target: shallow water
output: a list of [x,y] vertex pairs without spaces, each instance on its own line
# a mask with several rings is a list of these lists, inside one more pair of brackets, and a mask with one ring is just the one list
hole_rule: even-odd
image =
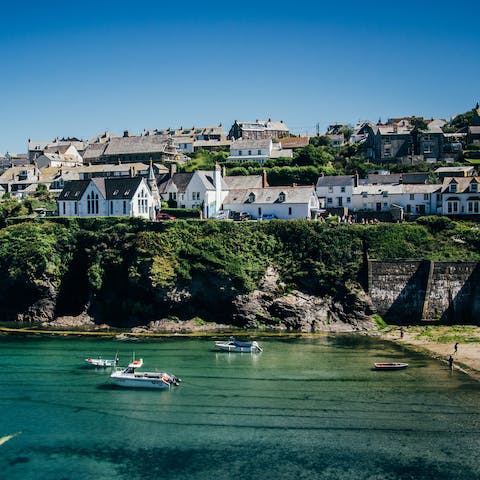
[[[269,479],[421,479],[480,479],[477,457],[480,447],[480,384],[436,361],[375,339],[359,337],[339,336],[334,338],[289,340],[267,339],[260,341],[265,351],[260,354],[237,354],[212,351],[213,341],[208,339],[171,339],[131,343],[82,338],[34,338],[0,337],[0,437],[21,431],[19,435],[0,446],[0,477],[12,480],[47,479],[226,479],[242,477]],[[118,389],[110,384],[109,369],[91,370],[82,366],[83,359],[92,356],[114,357],[118,348],[121,366],[131,360],[132,350],[144,360],[144,370],[166,370],[185,379],[180,387],[165,391]],[[407,361],[411,366],[404,371],[380,372],[370,369],[374,361]]]

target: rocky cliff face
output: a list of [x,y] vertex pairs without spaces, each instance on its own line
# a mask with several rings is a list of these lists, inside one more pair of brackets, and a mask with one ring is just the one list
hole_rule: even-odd
[[356,331],[374,328],[374,324],[369,317],[373,312],[368,298],[360,292],[355,293],[346,289],[345,294],[342,298],[333,298],[329,296],[321,297],[311,295],[295,290],[286,293],[285,286],[279,280],[278,275],[273,269],[269,268],[259,289],[249,294],[236,297],[233,303],[234,307],[233,319],[235,323],[249,328],[258,328],[264,326],[277,328],[281,330],[288,330],[306,332],[331,331],[340,332]]

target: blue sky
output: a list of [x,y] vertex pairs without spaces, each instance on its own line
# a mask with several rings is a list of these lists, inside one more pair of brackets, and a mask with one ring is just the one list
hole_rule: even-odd
[[235,119],[248,120],[259,118],[282,119],[296,133],[313,133],[318,121],[322,129],[331,122],[354,123],[360,119],[378,120],[403,115],[446,117],[471,109],[480,98],[480,37],[478,25],[480,2],[473,0],[381,2],[345,0],[341,2],[300,1],[287,3],[267,1],[222,2],[110,1],[97,2],[86,0],[81,2],[19,2],[3,6],[0,39],[0,153],[26,151],[27,139],[49,139],[58,136],[75,136],[87,139],[104,130],[120,134],[126,129],[136,134],[144,129],[224,124],[226,131]]

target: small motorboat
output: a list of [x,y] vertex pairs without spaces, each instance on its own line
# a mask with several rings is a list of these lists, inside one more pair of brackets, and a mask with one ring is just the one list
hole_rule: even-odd
[[375,363],[373,367],[377,370],[398,370],[407,368],[409,364],[407,363],[400,363],[396,362],[398,363]]
[[118,362],[118,356],[114,359],[104,359],[100,357],[94,358],[90,358],[90,357],[86,359],[85,358],[84,363],[87,365],[92,367],[103,368],[112,367],[117,366]]
[[264,351],[256,341],[251,342],[242,342],[237,340],[233,337],[230,337],[228,341],[215,341],[215,347],[223,351],[234,352],[245,352],[256,353]]
[[138,372],[137,369],[143,366],[143,359],[133,360],[126,368],[117,370],[112,373],[111,377],[115,384],[122,387],[139,388],[169,388],[172,386],[178,386],[181,381],[181,379],[165,372]]

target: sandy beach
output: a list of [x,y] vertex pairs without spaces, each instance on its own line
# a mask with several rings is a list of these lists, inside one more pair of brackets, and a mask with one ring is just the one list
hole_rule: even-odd
[[[452,355],[454,369],[459,369],[479,380],[480,380],[480,327],[476,326],[445,326],[423,327],[416,326],[412,327],[403,327],[403,337],[399,328],[395,327],[390,329],[382,334],[382,338],[397,342],[427,354],[442,361],[448,362],[449,356]],[[457,350],[455,353],[455,344],[458,343]]]

